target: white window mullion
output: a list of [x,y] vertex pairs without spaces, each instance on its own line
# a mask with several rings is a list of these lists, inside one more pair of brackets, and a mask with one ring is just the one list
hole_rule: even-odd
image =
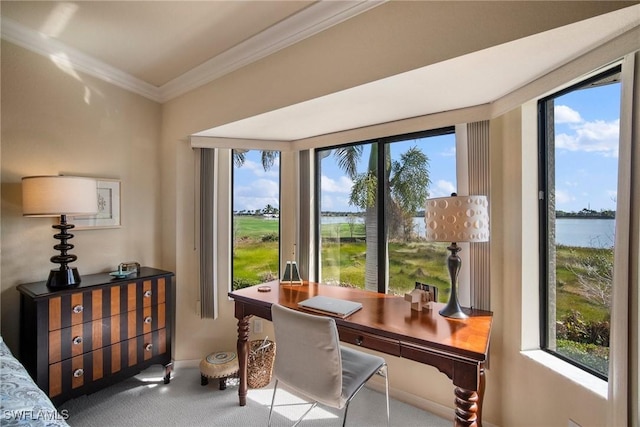
[[639,393],[640,381],[640,366],[638,362],[640,334],[638,325],[639,295],[639,282],[638,265],[640,261],[640,172],[640,145],[637,140],[640,130],[640,52],[625,57],[622,68],[622,94],[620,118],[619,168],[617,197],[613,289],[611,312],[611,335],[610,344],[608,425],[632,426],[640,423]]

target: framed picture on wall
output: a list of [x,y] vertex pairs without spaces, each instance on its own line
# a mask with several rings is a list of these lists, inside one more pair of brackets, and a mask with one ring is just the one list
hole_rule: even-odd
[[120,202],[121,190],[121,185],[120,180],[97,178],[98,213],[90,216],[82,216],[74,217],[73,222],[76,230],[103,228],[116,228],[121,226],[121,206]]

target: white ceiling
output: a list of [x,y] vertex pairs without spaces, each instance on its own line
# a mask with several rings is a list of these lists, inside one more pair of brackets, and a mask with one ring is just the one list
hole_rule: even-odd
[[[75,68],[104,78],[125,88],[161,102],[165,101],[377,6],[385,1],[220,1],[96,2],[2,1],[2,38],[43,54],[58,55],[62,52]],[[491,103],[559,67],[568,61],[625,32],[640,26],[640,5],[630,7],[526,37],[343,91],[203,131],[200,136],[290,141],[386,122]]]
[[2,16],[2,38],[39,53],[72,63],[75,69],[103,78],[115,84],[157,101],[163,102],[346,20],[381,4],[387,0],[310,1],[106,1],[11,1],[2,0],[0,4]]
[[[632,10],[621,10],[492,47],[329,95],[200,132],[197,136],[293,141],[336,132],[491,103],[556,69],[570,60],[640,24],[640,6],[634,6]],[[637,43],[640,50],[640,38]]]

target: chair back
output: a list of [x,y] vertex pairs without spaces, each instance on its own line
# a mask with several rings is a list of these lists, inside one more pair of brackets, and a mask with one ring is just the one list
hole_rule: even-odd
[[274,326],[277,348],[274,367],[274,377],[296,391],[310,398],[328,406],[341,408],[342,380],[342,364],[339,340],[336,324],[333,318],[314,315],[290,309],[275,303],[272,307],[272,318]]

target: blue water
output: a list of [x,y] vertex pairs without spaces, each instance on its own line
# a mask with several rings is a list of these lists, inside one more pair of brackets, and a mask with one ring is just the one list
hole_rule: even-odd
[[[556,240],[557,244],[569,246],[580,247],[612,248],[614,240],[615,219],[594,219],[572,218],[560,218],[556,220]],[[425,224],[423,216],[414,218],[415,229],[418,234],[424,237],[425,229]],[[322,217],[322,224],[344,223],[347,222],[346,217]],[[359,217],[355,218],[356,223],[363,223],[365,218]]]
[[608,248],[613,247],[614,243],[615,219],[593,219],[571,218],[560,218],[556,220],[556,243],[561,245],[581,247]]

